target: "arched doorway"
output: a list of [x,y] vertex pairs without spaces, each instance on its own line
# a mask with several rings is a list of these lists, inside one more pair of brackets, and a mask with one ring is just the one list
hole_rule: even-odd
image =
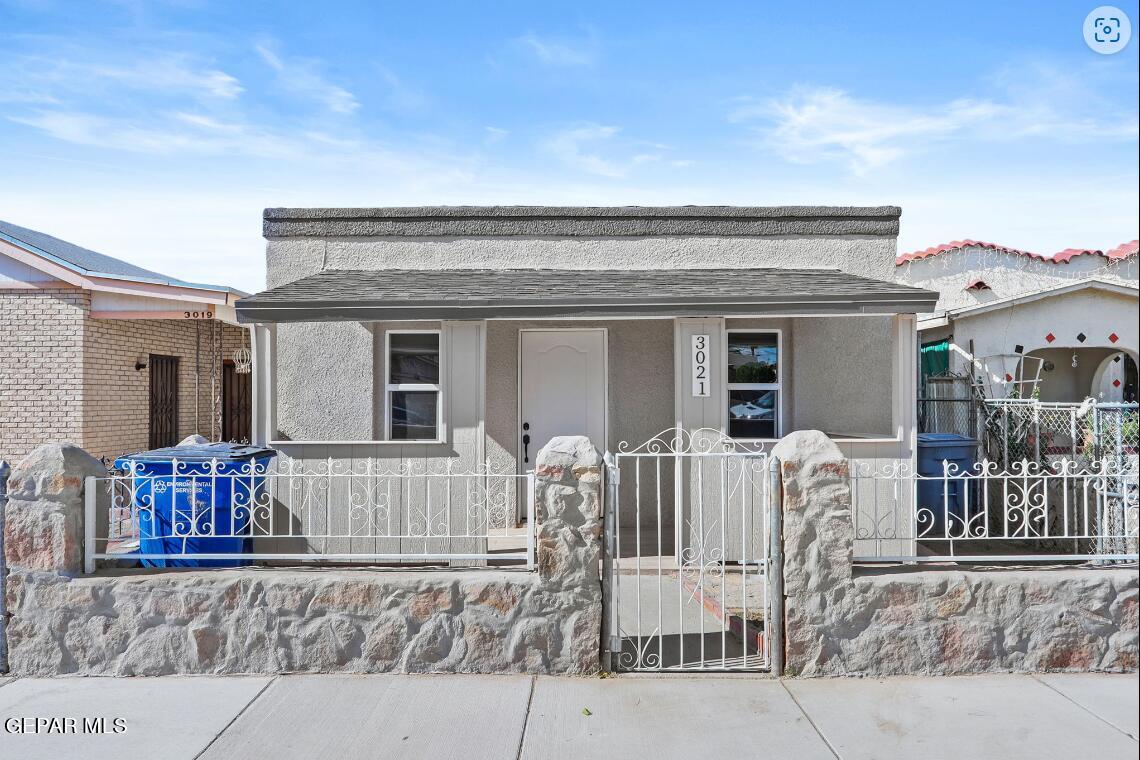
[[1135,402],[1137,397],[1137,363],[1127,352],[1116,352],[1104,359],[1095,371],[1089,395],[1101,402]]

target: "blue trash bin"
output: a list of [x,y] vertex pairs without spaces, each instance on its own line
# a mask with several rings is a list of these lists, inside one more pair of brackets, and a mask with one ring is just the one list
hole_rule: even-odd
[[234,559],[197,559],[191,556],[170,558],[144,558],[139,561],[146,567],[235,567],[251,564],[240,556],[249,552],[252,540],[249,536],[251,507],[266,497],[265,473],[269,462],[277,453],[272,449],[232,443],[207,443],[163,448],[120,457],[114,463],[116,468],[128,471],[133,477],[133,500],[136,510],[141,554],[234,554]]
[[[976,462],[977,441],[961,435],[940,433],[922,433],[917,436],[917,469],[920,476],[917,489],[917,507],[919,511],[919,536],[947,537],[946,523],[949,516],[950,528],[949,536],[960,536],[963,531],[967,498],[968,479],[962,478],[945,478],[944,461],[950,461],[953,471],[965,473],[972,472]],[[933,517],[931,526],[924,518],[924,510],[929,510]]]

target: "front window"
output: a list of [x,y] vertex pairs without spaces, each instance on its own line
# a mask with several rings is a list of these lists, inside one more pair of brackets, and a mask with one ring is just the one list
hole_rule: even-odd
[[438,332],[388,332],[388,363],[386,392],[388,435],[389,440],[439,440],[440,398],[440,356]]
[[780,334],[772,331],[728,331],[727,338],[728,433],[732,438],[751,439],[772,439],[780,436]]

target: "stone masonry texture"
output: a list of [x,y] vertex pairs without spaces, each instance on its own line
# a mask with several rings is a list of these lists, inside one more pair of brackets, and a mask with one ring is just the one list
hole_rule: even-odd
[[[538,571],[474,568],[461,571],[427,570],[257,568],[192,571],[103,571],[91,576],[77,575],[73,545],[82,527],[67,519],[57,532],[57,515],[81,508],[82,494],[74,479],[90,471],[91,463],[66,447],[43,447],[13,480],[20,513],[18,546],[50,534],[42,552],[10,551],[7,585],[9,661],[13,675],[137,675],[314,672],[470,672],[595,673],[599,667],[601,593],[598,571],[600,539],[600,457],[586,438],[554,438],[537,457],[537,494],[542,520],[537,538]],[[52,483],[50,494],[25,483]]]
[[[136,359],[153,354],[179,356],[179,439],[193,433],[210,434],[210,323],[176,320],[98,320],[90,318],[90,292],[67,286],[0,291],[0,457],[14,465],[39,444],[49,442],[73,442],[97,456],[112,457],[148,447],[149,370],[135,370]],[[221,325],[221,362],[248,341],[245,330],[231,325]],[[196,375],[198,419],[194,418]],[[217,397],[221,394],[219,366]]]
[[1135,567],[1115,569],[1014,569],[995,571],[948,569],[905,569],[855,570],[852,564],[853,532],[847,462],[833,442],[819,431],[801,431],[784,438],[771,452],[781,460],[783,487],[786,674],[793,676],[931,674],[943,675],[1001,671],[1135,671],[1137,664],[1137,572]]

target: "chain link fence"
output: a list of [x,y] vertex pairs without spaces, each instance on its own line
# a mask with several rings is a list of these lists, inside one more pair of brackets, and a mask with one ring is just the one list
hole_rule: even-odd
[[1047,465],[1066,460],[1084,464],[1108,458],[1123,463],[1136,456],[1140,446],[1140,416],[1137,403],[1099,403],[1090,398],[1078,403],[1044,402],[1034,399],[993,399],[980,397],[963,377],[948,376],[927,379],[917,406],[918,432],[956,434],[979,442],[979,457],[1006,467],[1011,463],[1026,460]]

